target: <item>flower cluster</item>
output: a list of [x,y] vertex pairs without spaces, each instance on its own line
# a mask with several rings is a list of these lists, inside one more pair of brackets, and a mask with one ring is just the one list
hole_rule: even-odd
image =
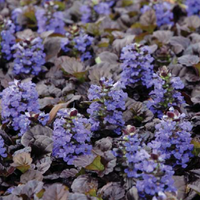
[[28,118],[28,113],[38,113],[39,111],[38,95],[36,90],[35,88],[35,84],[31,82],[20,82],[16,80],[13,82],[11,82],[9,87],[3,90],[2,94],[2,101],[1,105],[2,107],[2,111],[1,115],[3,120],[3,123],[8,123],[10,122],[12,126],[15,131],[19,131],[20,129],[20,135],[22,135],[27,129],[30,123],[29,116]]
[[173,12],[172,14],[173,5],[171,3],[167,2],[163,1],[165,2],[151,3],[148,5],[144,6],[141,10],[142,13],[144,13],[148,10],[152,9],[155,10],[156,16],[157,26],[159,26],[159,27],[163,25],[172,25],[174,24],[173,19]]
[[5,149],[4,144],[5,146],[4,141],[1,135],[0,136],[0,156],[4,158],[5,157],[7,156],[6,151],[6,147]]
[[32,39],[30,38],[19,42],[15,44],[12,48],[14,51],[15,49],[14,58],[14,71],[13,69],[14,74],[18,75],[19,74],[30,74],[37,75],[41,72],[42,68],[41,69],[42,66],[45,62],[45,58],[44,47],[42,43],[42,39],[39,37]]
[[11,20],[4,20],[4,22],[2,26],[1,24],[2,30],[0,34],[1,48],[1,53],[4,59],[8,60],[9,61],[12,57],[12,52],[11,48],[15,43],[15,37],[14,35],[15,31],[15,27]]
[[141,142],[137,134],[133,135],[130,135],[126,138],[125,147],[126,154],[125,154],[127,161],[128,167],[125,172],[129,178],[136,178],[136,186],[138,190],[140,196],[144,199],[159,199],[160,194],[164,195],[165,192],[175,192],[176,190],[172,176],[173,176],[174,172],[171,166],[165,165],[164,161],[165,155],[160,155],[156,148],[149,149],[149,151],[145,150],[145,146],[140,146]]
[[188,16],[195,15],[199,15],[200,17],[200,1],[198,0],[186,0],[185,5],[186,3]]
[[95,1],[97,2],[93,1],[92,1],[87,5],[83,5],[80,7],[80,11],[82,15],[81,19],[82,23],[87,23],[93,21],[100,15],[109,15],[111,11],[111,8],[114,3],[114,1],[105,2]]
[[82,31],[81,30],[79,36],[75,36],[74,38],[70,39],[72,37],[65,38],[61,40],[61,47],[64,52],[68,54],[70,53],[72,55],[77,56],[77,54],[80,54],[81,56],[81,61],[84,61],[90,59],[92,56],[90,52],[89,53],[89,48],[90,48],[94,39],[94,38],[86,34]]
[[63,158],[63,160],[68,163],[66,164],[72,165],[75,158],[76,158],[80,155],[90,154],[92,149],[92,145],[89,144],[90,142],[91,135],[89,123],[88,119],[81,117],[83,116],[76,111],[78,110],[72,109],[70,110],[66,109],[62,109],[58,111],[56,120],[54,121],[53,142],[54,140],[53,147],[53,155],[59,158]]
[[121,134],[121,130],[124,125],[124,121],[122,117],[122,111],[125,110],[125,101],[127,97],[127,94],[123,92],[123,91],[119,86],[115,85],[114,85],[112,80],[106,80],[105,78],[101,78],[100,81],[100,86],[95,85],[91,85],[88,96],[89,100],[92,101],[87,111],[90,115],[90,121],[92,125],[91,129],[92,131],[96,131],[103,128],[104,129],[108,127],[109,126],[115,126],[115,128],[114,132],[118,134]]
[[44,8],[38,8],[36,11],[37,24],[38,28],[38,33],[41,33],[45,31],[53,31],[56,33],[65,34],[65,27],[64,29],[65,24],[63,20],[63,12],[59,11],[57,11],[58,9],[58,5],[56,5],[53,1],[49,1],[44,3]]
[[180,105],[185,103],[184,99],[180,92],[176,91],[177,90],[185,88],[183,83],[179,77],[173,77],[166,67],[164,66],[155,74],[152,83],[154,86],[154,90],[150,92],[150,96],[151,98],[152,99],[147,102],[147,107],[155,114],[160,118],[162,117],[164,112],[169,108],[172,106],[180,106]]
[[[192,126],[190,122],[184,119],[185,118],[185,114],[181,114],[177,111],[172,108],[167,113],[167,115],[164,115],[163,118],[160,123],[155,126],[156,130],[155,135],[156,138],[155,141],[158,142],[158,150],[163,154],[165,154],[166,159],[171,161],[169,162],[173,164],[173,166],[179,165],[184,168],[188,165],[187,164],[192,156],[193,145],[191,143],[192,138],[190,133],[192,129]],[[151,146],[155,146],[154,142]]]
[[143,46],[136,43],[133,44],[129,45],[128,45],[122,49],[121,57],[120,57],[123,63],[122,63],[121,67],[123,71],[122,70],[121,77],[121,82],[123,86],[131,85],[136,83],[140,83],[148,88],[149,86],[150,88],[150,82],[152,78],[153,72],[153,65],[150,64],[154,61],[153,57],[150,55],[150,51],[148,46]]

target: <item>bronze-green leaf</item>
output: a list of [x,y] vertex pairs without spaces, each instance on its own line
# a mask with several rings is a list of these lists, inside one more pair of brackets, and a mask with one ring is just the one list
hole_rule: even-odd
[[98,47],[101,47],[99,48],[104,47],[108,47],[109,45],[109,43],[105,42],[101,42],[98,44]]
[[64,2],[55,1],[54,4],[56,4],[58,7],[59,12],[60,11],[64,11],[66,7]]
[[136,36],[135,38],[135,42],[139,43],[140,41],[144,39],[144,37],[148,35],[147,31],[146,33],[142,33]]
[[200,152],[200,142],[197,138],[193,138],[195,139],[192,139],[191,143],[194,145],[193,154],[196,156],[198,156]]
[[103,171],[104,170],[104,166],[101,162],[101,156],[97,156],[90,165],[86,166],[86,168],[84,169],[95,171]]
[[133,4],[133,0],[123,0],[122,3],[122,5],[123,7],[130,6]]
[[87,71],[83,71],[85,72],[77,72],[73,73],[73,76],[81,82],[84,82],[86,78],[87,74]]
[[200,63],[196,64],[195,63],[194,68],[195,70],[197,75],[200,76]]

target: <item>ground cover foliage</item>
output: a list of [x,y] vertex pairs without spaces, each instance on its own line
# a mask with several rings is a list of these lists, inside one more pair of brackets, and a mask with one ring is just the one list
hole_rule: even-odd
[[11,200],[195,200],[200,199],[200,102],[200,4],[198,0],[63,0],[0,0],[0,110],[1,114],[0,123],[0,199]]

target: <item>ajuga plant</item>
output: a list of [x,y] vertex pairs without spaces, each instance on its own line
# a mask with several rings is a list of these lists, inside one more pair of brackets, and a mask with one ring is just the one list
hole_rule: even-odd
[[63,17],[63,12],[59,11],[58,10],[58,5],[55,4],[54,1],[48,1],[43,4],[43,8],[40,8],[36,9],[36,14],[38,30],[38,33],[41,33],[45,31],[53,31],[56,33],[65,34],[65,27],[64,29],[65,24],[63,20],[64,16]]
[[148,10],[153,9],[155,11],[156,17],[157,26],[159,27],[163,25],[172,25],[174,24],[173,19],[173,12],[172,14],[173,4],[170,3],[165,1],[161,0],[156,1],[152,0],[149,4],[142,7],[141,12],[144,13]]
[[86,4],[85,4],[80,7],[80,11],[82,15],[81,18],[82,23],[86,23],[95,21],[98,17],[100,15],[109,15],[111,12],[111,7],[113,6],[114,2],[113,0],[109,1],[100,0],[94,1],[95,0],[91,0],[86,2],[88,3]]
[[141,141],[137,133],[131,133],[131,134],[124,136],[124,149],[127,166],[125,170],[126,175],[129,179],[134,178],[136,181],[136,187],[138,191],[140,198],[146,200],[150,199],[155,200],[161,199],[161,197],[166,198],[166,193],[172,193],[176,192],[176,188],[174,186],[174,182],[172,177],[174,173],[172,167],[165,164],[165,155],[160,153],[157,149],[157,146],[145,146]]
[[20,41],[14,45],[13,44],[12,50],[16,51],[15,52],[13,56],[14,58],[14,62],[13,73],[16,75],[21,75],[19,74],[28,75],[32,74],[34,75],[38,75],[42,70],[42,66],[45,62],[45,58],[44,47],[42,43],[42,39],[39,37],[35,37],[37,38],[28,38]]
[[31,122],[29,118],[31,112],[32,113],[39,113],[38,93],[37,92],[35,88],[35,84],[30,81],[28,82],[21,82],[16,80],[13,82],[9,83],[9,87],[3,90],[1,94],[2,98],[1,107],[2,105],[2,110],[1,114],[2,118],[2,122],[12,126],[13,129],[20,132],[19,135],[22,135],[27,129]]
[[[170,108],[170,110],[163,117],[160,123],[155,126],[156,129],[155,134],[156,139],[154,140],[157,142],[158,150],[163,154],[165,154],[165,159],[169,161],[168,163],[174,167],[177,166],[181,166],[182,168],[186,168],[189,161],[192,156],[193,144],[191,144],[191,140],[192,140],[191,134],[192,126],[190,122],[185,119],[185,114],[181,114],[176,110],[173,109],[175,108]],[[154,141],[151,146],[155,146],[155,145]]]
[[89,120],[85,118],[80,114],[78,112],[76,109],[62,109],[58,111],[56,118],[53,125],[54,128],[53,133],[53,156],[57,157],[58,158],[62,158],[68,165],[72,165],[75,158],[76,158],[81,155],[91,154],[92,146],[90,143],[91,134]]
[[150,50],[148,46],[144,46],[136,43],[123,47],[120,58],[123,63],[121,65],[122,70],[121,77],[121,82],[123,87],[127,86],[131,86],[134,84],[141,84],[147,87],[147,88],[150,87],[150,83],[153,75],[153,65],[151,64],[154,60],[150,53]]
[[111,79],[107,80],[105,78],[101,78],[100,81],[100,85],[91,85],[90,89],[89,90],[88,97],[91,102],[91,103],[87,111],[89,115],[91,125],[91,130],[94,131],[107,129],[112,128],[116,134],[120,135],[121,133],[122,127],[123,127],[125,123],[122,116],[122,111],[125,110],[125,101],[127,97],[127,95],[121,88],[119,84],[114,84],[114,83]]
[[83,30],[79,30],[79,34],[78,35],[75,33],[68,33],[67,38],[63,38],[61,41],[61,47],[64,52],[65,55],[67,55],[75,57],[80,57],[81,61],[84,61],[89,59],[92,58],[92,55],[90,51],[92,43],[94,39],[94,38],[85,33]]
[[12,47],[15,43],[15,35],[14,37],[15,30],[15,26],[12,22],[11,20],[7,19],[3,20],[0,19],[1,22],[0,27],[0,58],[4,59],[8,61],[13,57],[12,51]]
[[180,107],[181,105],[185,103],[183,96],[181,96],[181,94],[178,90],[185,88],[183,83],[179,77],[173,77],[171,73],[168,71],[167,67],[163,66],[165,67],[160,68],[157,73],[154,73],[152,83],[155,89],[150,92],[150,97],[151,99],[147,102],[147,106],[156,116],[160,118],[163,116],[164,112],[168,110],[171,106],[176,106]]
[[195,15],[196,15],[200,16],[200,1],[198,0],[186,0],[185,3],[187,7],[187,10],[188,16]]

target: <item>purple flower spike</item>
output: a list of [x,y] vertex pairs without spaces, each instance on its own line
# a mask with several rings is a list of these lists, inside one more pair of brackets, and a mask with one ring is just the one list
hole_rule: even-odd
[[174,173],[172,167],[164,164],[165,160],[164,161],[165,155],[159,154],[161,153],[156,149],[160,146],[156,144],[149,147],[149,151],[147,151],[144,145],[141,145],[141,140],[139,139],[137,134],[133,135],[129,135],[126,139],[125,146],[125,150],[126,154],[125,155],[127,162],[128,168],[125,169],[125,172],[129,178],[136,178],[136,187],[141,198],[144,199],[156,199],[160,195],[166,192],[176,192],[176,188],[174,186],[174,182],[172,177]]
[[40,8],[36,10],[36,14],[38,29],[38,33],[41,33],[45,31],[53,31],[56,33],[65,34],[66,32],[64,26],[65,28],[65,24],[63,20],[64,19],[63,12],[59,11],[57,11],[58,7],[53,1],[48,1],[44,3],[44,8]]
[[122,117],[122,111],[125,110],[125,101],[127,97],[127,94],[123,92],[122,88],[116,87],[115,87],[112,80],[105,80],[105,78],[101,78],[100,81],[100,86],[94,85],[90,86],[88,97],[90,101],[92,101],[91,105],[87,111],[90,115],[90,121],[92,125],[92,131],[96,131],[100,129],[101,128],[105,128],[110,125],[115,126],[116,126],[115,133],[120,134],[121,134],[121,130],[124,125],[124,121]]
[[123,70],[121,74],[121,81],[123,86],[131,85],[136,83],[140,83],[148,88],[148,87],[152,86],[150,84],[153,74],[153,65],[150,64],[154,61],[153,57],[150,55],[150,51],[148,46],[143,46],[136,43],[133,44],[129,45],[128,45],[122,49],[121,57],[120,58],[123,62],[121,66],[122,70]]
[[92,145],[88,144],[90,143],[91,133],[89,127],[88,128],[89,123],[88,119],[82,117],[78,112],[73,112],[77,110],[72,109],[70,110],[66,109],[62,109],[57,113],[57,117],[54,123],[53,140],[54,141],[53,146],[53,154],[55,157],[62,158],[69,165],[73,165],[73,163],[74,159],[78,157],[79,155],[83,155],[90,154],[92,149]]
[[34,39],[28,39],[20,42],[16,44],[11,48],[14,50],[15,50],[14,57],[14,71],[13,69],[14,74],[18,75],[21,74],[30,74],[37,75],[41,72],[42,68],[41,69],[42,66],[45,62],[45,58],[44,47],[42,43],[42,39],[38,37]]
[[[166,160],[170,160],[170,164],[171,163],[175,166],[179,165],[183,168],[187,167],[187,164],[192,156],[193,144],[191,144],[191,142],[192,138],[190,133],[192,129],[192,125],[189,121],[185,120],[185,114],[178,114],[178,111],[173,109],[174,108],[170,108],[170,111],[166,113],[168,114],[163,116],[163,118],[160,123],[155,126],[156,130],[155,134],[156,138],[155,141],[160,143],[160,145],[158,149],[161,153],[166,155],[165,156]],[[152,142],[151,147],[155,146],[154,142],[153,144]]]
[[164,112],[168,110],[171,106],[179,106],[185,103],[184,99],[180,92],[176,90],[182,89],[184,88],[184,84],[183,83],[179,77],[173,77],[166,67],[162,67],[153,77],[152,83],[154,87],[154,90],[150,92],[150,94],[151,100],[148,101],[147,106],[153,113],[157,115],[157,117],[162,118]]
[[2,97],[2,101],[1,105],[2,107],[2,111],[1,115],[2,117],[3,123],[11,122],[12,128],[16,131],[20,131],[19,135],[21,135],[26,131],[29,126],[30,122],[29,117],[29,113],[33,112],[34,113],[38,113],[39,111],[38,94],[35,88],[35,84],[31,82],[20,82],[16,80],[13,82],[11,82],[9,87],[3,90],[2,94],[1,92]]
[[3,55],[3,58],[7,60],[8,62],[13,56],[12,51],[12,47],[15,43],[15,35],[14,37],[15,30],[15,26],[12,22],[11,20],[5,20],[3,27],[3,29],[0,34],[1,34],[1,51]]

